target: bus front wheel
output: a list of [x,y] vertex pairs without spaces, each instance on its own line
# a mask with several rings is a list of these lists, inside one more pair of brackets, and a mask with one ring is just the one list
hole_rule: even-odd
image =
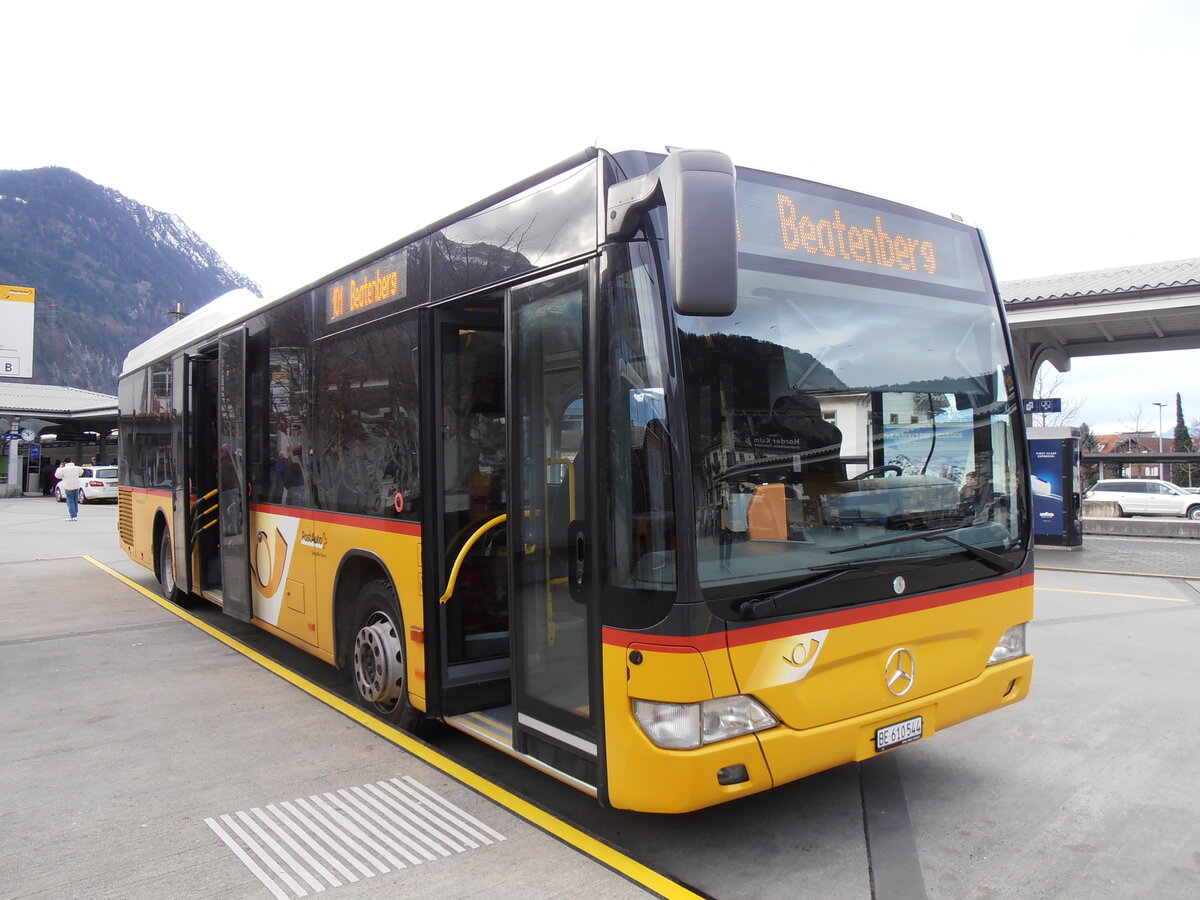
[[359,592],[354,603],[352,626],[347,635],[347,670],[355,698],[361,707],[406,730],[420,732],[427,723],[422,713],[411,706],[408,700],[406,660],[403,625],[395,592],[388,580],[381,579],[367,583]]
[[177,582],[174,564],[174,555],[170,531],[164,526],[160,540],[158,567],[158,576],[160,583],[162,596],[168,601],[181,606],[187,606],[184,594],[180,592]]

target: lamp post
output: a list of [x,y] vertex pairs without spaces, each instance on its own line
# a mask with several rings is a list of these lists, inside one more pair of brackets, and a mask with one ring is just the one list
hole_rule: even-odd
[[[1162,435],[1162,410],[1167,404],[1159,402],[1152,403],[1159,408],[1159,425],[1158,434],[1159,454],[1161,458],[1163,450]],[[1164,477],[1165,466],[1160,458],[1159,463],[1159,477],[1162,478]]]

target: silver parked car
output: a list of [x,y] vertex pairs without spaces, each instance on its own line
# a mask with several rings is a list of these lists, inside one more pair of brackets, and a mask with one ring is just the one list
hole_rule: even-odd
[[1087,499],[1118,503],[1120,516],[1142,515],[1185,516],[1193,520],[1200,520],[1200,494],[1191,493],[1180,487],[1158,479],[1102,479],[1083,495]]
[[[81,489],[79,498],[81,502],[94,502],[104,500],[118,500],[118,466],[101,466],[83,465],[84,475],[80,477]],[[62,482],[57,481],[53,490],[54,495],[59,502],[66,502],[66,493],[62,486]]]

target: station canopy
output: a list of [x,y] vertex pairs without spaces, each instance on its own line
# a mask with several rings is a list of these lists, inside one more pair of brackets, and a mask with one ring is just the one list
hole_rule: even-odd
[[80,435],[92,432],[102,437],[107,436],[117,425],[118,397],[82,389],[7,381],[0,381],[0,425],[7,423],[11,429],[18,422],[21,429],[30,428],[40,433],[54,433],[61,439],[77,440]]
[[1194,258],[1003,282],[999,285],[1012,335],[1024,396],[1028,396],[1040,365],[1048,361],[1060,372],[1069,371],[1071,358],[1200,348],[1200,258]]

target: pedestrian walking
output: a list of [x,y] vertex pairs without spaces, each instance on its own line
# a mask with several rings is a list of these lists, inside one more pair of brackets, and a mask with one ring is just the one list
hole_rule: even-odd
[[81,489],[81,478],[85,473],[83,468],[67,459],[55,472],[55,478],[61,481],[62,488],[66,496],[69,517],[66,521],[73,522],[78,521],[79,493]]

